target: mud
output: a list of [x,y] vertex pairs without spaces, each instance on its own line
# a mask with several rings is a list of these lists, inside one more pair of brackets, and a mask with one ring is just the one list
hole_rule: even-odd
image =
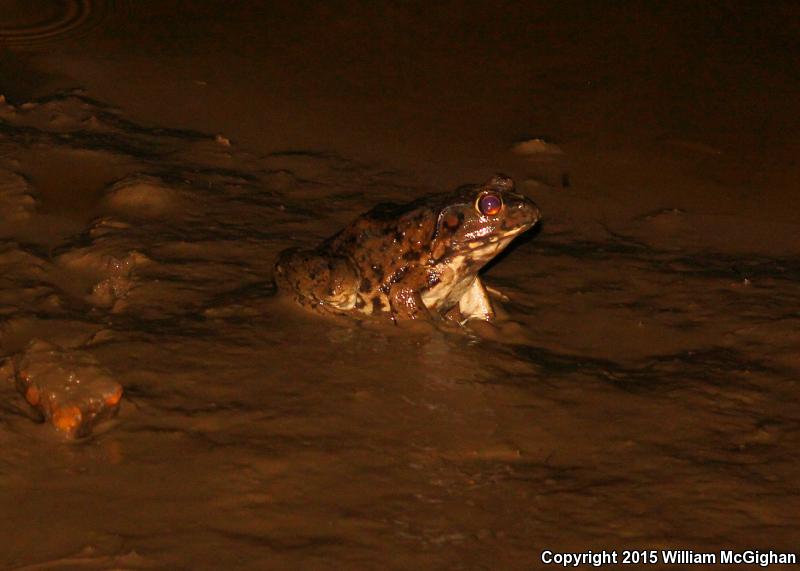
[[[257,2],[199,4],[189,19],[183,2],[144,5],[84,0],[61,12],[12,1],[0,19],[2,41],[0,127],[0,529],[3,569],[540,569],[542,550],[663,549],[792,551],[797,538],[800,344],[800,251],[797,98],[797,42],[786,23],[799,14],[793,4],[653,7],[625,3],[614,9],[589,3],[374,8],[348,3],[270,9]],[[542,227],[518,240],[488,267],[481,279],[506,296],[498,322],[458,328],[317,316],[274,294],[272,267],[279,250],[313,245],[380,201],[400,201],[481,179],[506,171],[543,209]],[[40,364],[45,385],[62,392],[77,379],[96,394],[118,382],[124,391],[117,416],[103,414],[88,437],[58,429],[30,404],[20,365]]]

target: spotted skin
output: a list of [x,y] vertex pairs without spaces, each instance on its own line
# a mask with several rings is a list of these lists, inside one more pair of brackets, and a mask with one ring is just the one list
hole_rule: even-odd
[[479,270],[509,244],[515,237],[531,228],[540,218],[539,209],[530,199],[517,192],[511,179],[497,174],[482,185],[464,186],[451,193],[434,194],[403,205],[385,203],[376,206],[313,250],[288,249],[280,254],[275,267],[275,277],[279,290],[288,294],[302,305],[318,311],[367,315],[382,314],[398,320],[446,317],[463,321],[469,319],[493,319],[494,311],[485,289],[478,276]]

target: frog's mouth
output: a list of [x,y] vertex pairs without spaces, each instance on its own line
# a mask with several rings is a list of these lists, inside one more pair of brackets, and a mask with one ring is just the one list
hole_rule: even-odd
[[497,245],[501,248],[506,245],[518,235],[528,230],[531,226],[520,226],[503,232],[484,237],[478,240],[473,240],[466,243],[469,250],[475,251],[483,247],[488,247],[493,245]]
[[517,236],[527,229],[523,227],[510,230],[501,234],[497,234],[477,240],[466,242],[461,253],[473,262],[486,263],[498,254]]

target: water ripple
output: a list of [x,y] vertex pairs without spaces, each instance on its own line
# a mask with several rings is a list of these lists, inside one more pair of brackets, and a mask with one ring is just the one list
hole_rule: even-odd
[[126,0],[63,0],[52,2],[21,0],[0,0],[0,46],[11,49],[34,49],[73,38],[83,36],[102,25],[108,20],[109,16],[125,10],[128,4]]

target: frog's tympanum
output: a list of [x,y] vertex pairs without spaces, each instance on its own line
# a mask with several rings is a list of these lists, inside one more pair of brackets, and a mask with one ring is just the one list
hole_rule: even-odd
[[280,290],[288,293],[300,304],[320,311],[355,314],[384,314],[395,320],[420,319],[443,316],[460,321],[471,319],[491,320],[495,313],[486,291],[478,276],[479,270],[500,252],[517,236],[531,228],[540,218],[540,211],[530,199],[515,191],[513,180],[498,174],[482,185],[464,186],[451,193],[431,195],[404,205],[379,204],[313,250],[288,249],[280,254],[275,269],[275,279]]

